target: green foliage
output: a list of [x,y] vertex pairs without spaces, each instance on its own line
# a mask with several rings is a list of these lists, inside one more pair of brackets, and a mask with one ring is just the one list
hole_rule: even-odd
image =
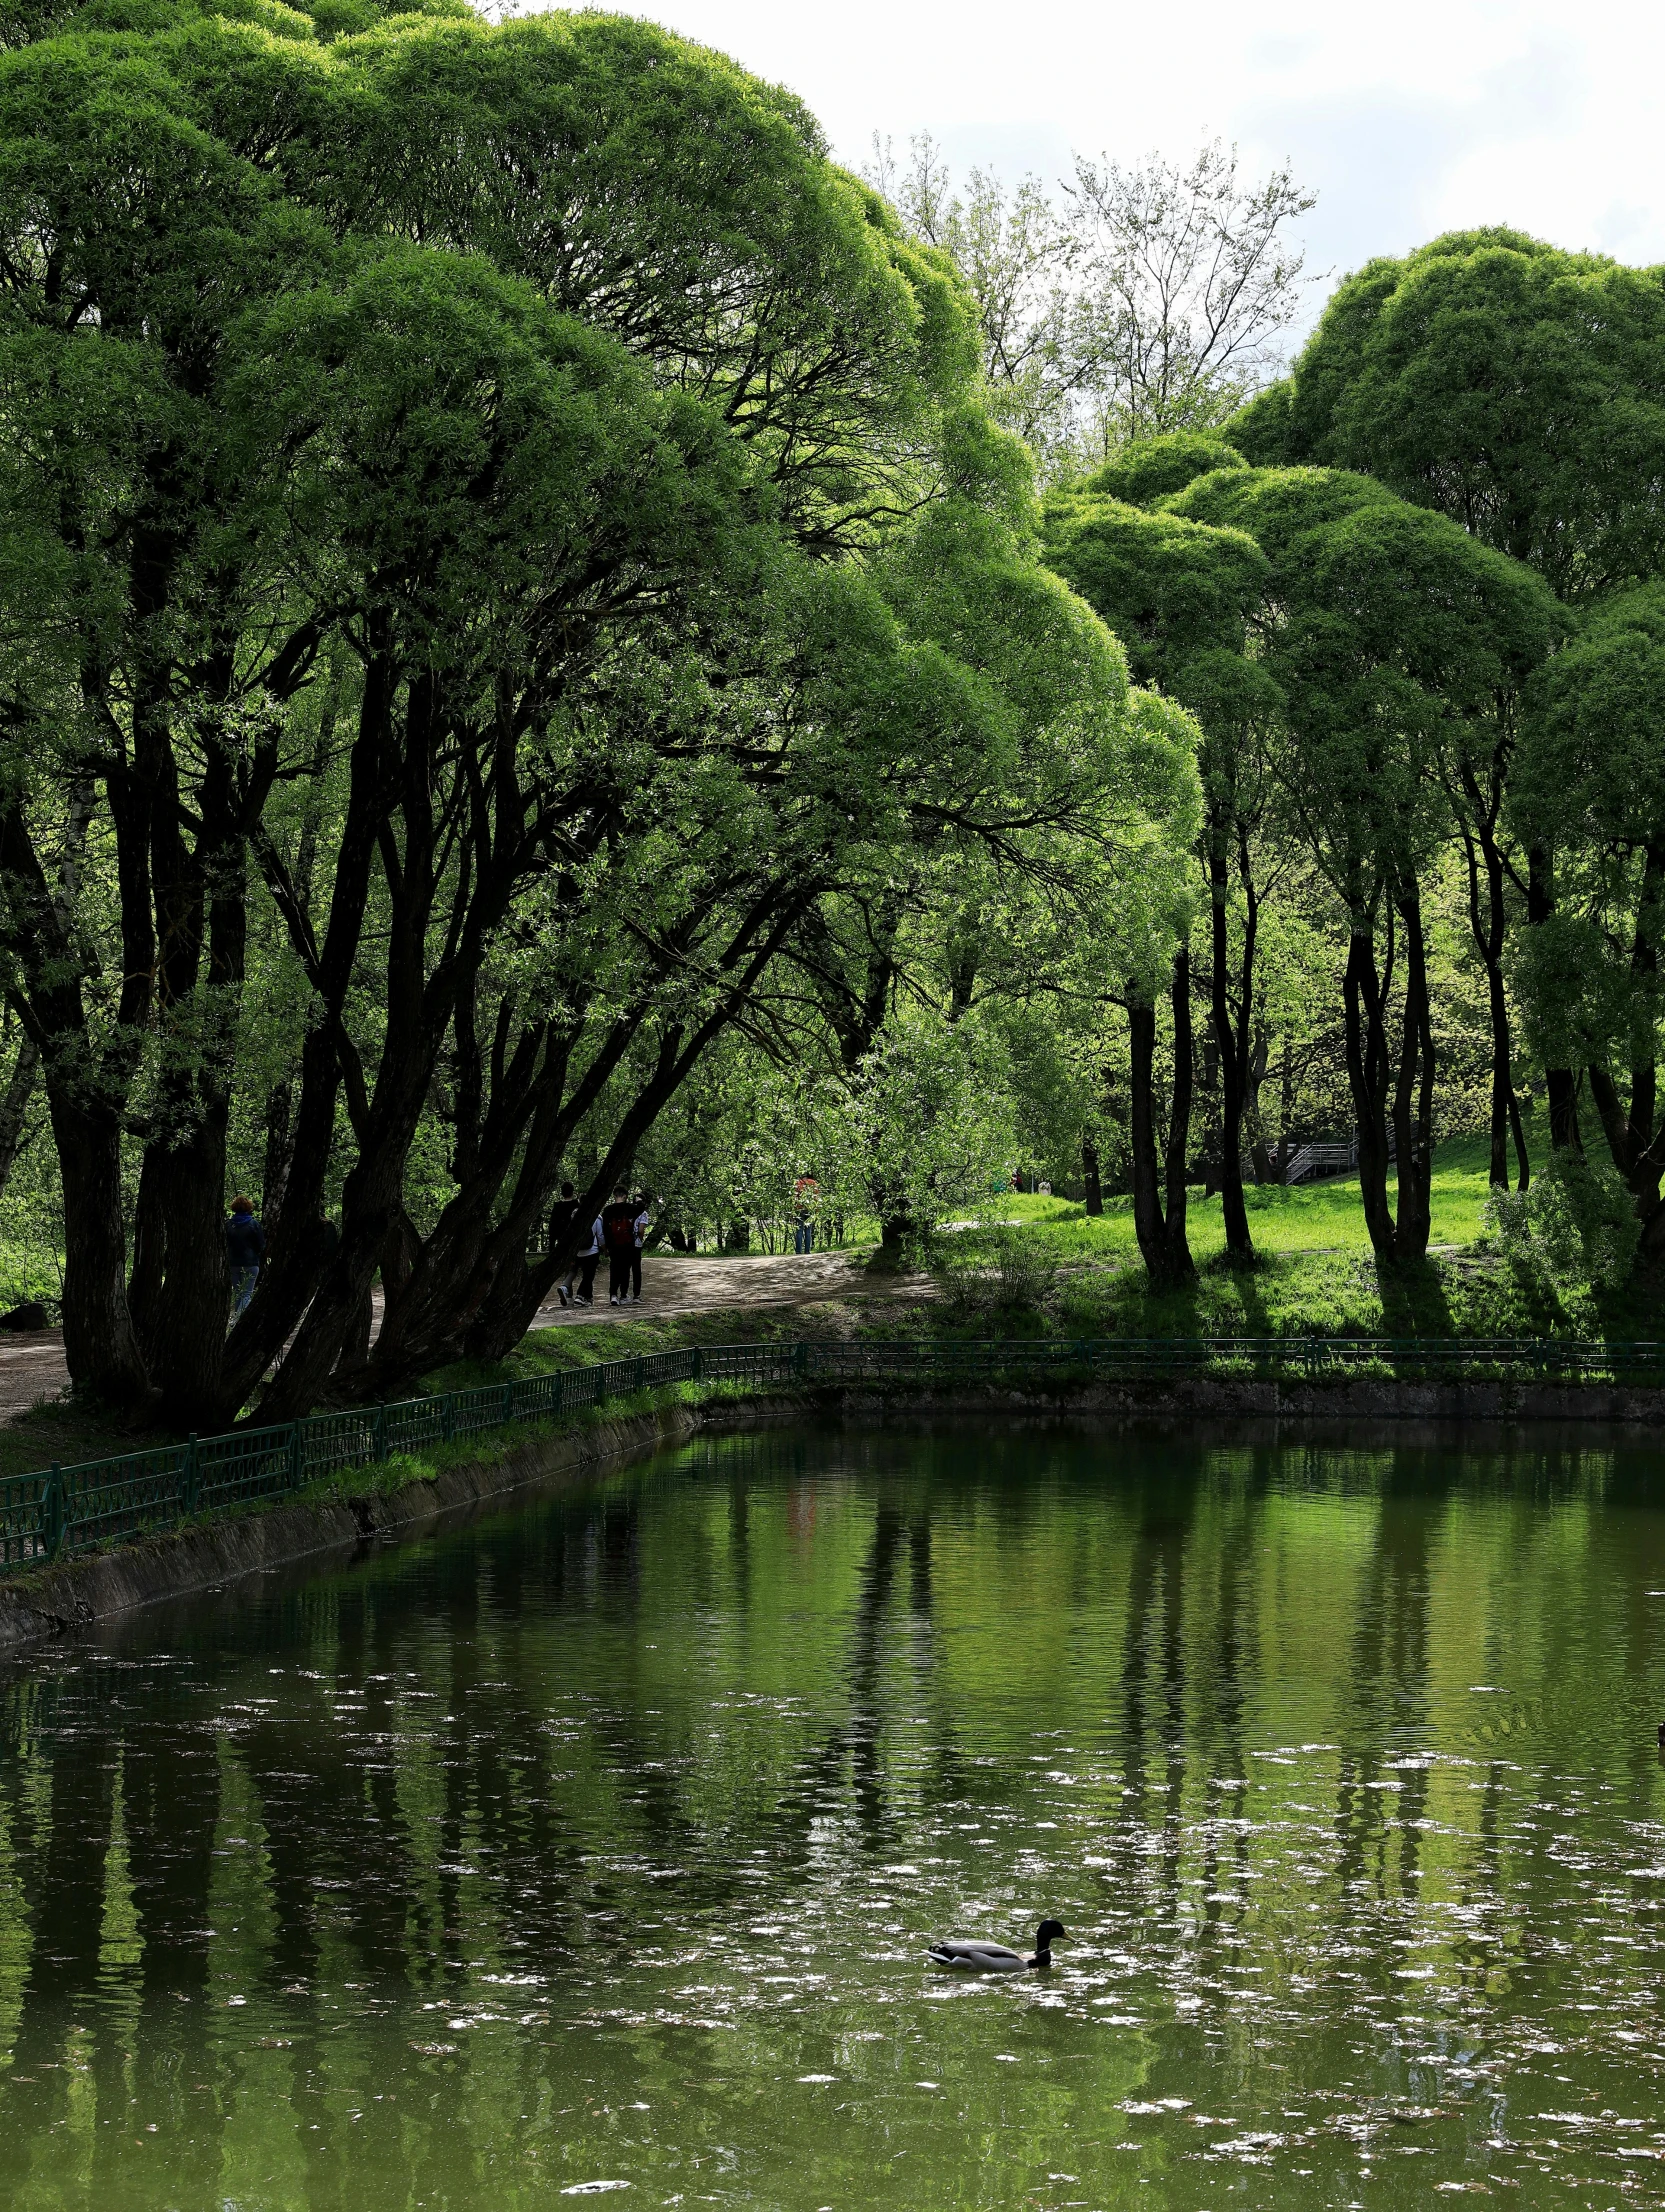
[[1630,1191],[1609,1165],[1591,1160],[1566,1147],[1553,1152],[1525,1192],[1494,1191],[1488,1198],[1482,1249],[1494,1245],[1515,1273],[1546,1300],[1586,1326],[1599,1317],[1599,1303],[1631,1280],[1642,1232]]
[[1627,268],[1601,256],[1564,252],[1504,227],[1448,234],[1400,260],[1375,260],[1339,288],[1284,387],[1258,401],[1230,425],[1231,438],[1256,462],[1311,463],[1369,471],[1406,498],[1438,509],[1493,547],[1537,568],[1563,597],[1585,596],[1649,574],[1665,554],[1665,518],[1656,489],[1665,466],[1665,294],[1655,272]]
[[1329,880],[1355,913],[1368,906],[1379,866],[1416,874],[1444,830],[1447,815],[1432,773],[1448,726],[1490,711],[1500,690],[1516,690],[1547,653],[1561,626],[1550,594],[1529,571],[1484,547],[1447,519],[1411,505],[1368,478],[1329,469],[1223,471],[1202,479],[1169,503],[1172,513],[1217,526],[1247,531],[1269,560],[1277,618],[1263,633],[1264,665],[1282,693],[1294,751],[1286,762],[1286,782]]
[[1277,695],[1259,664],[1246,658],[1248,629],[1268,590],[1272,566],[1252,537],[1240,529],[1223,529],[1171,513],[1157,513],[1090,491],[1056,494],[1047,502],[1044,539],[1046,558],[1107,622],[1126,648],[1135,682],[1155,685],[1197,713],[1206,729],[1238,727],[1275,710]]
[[864,1208],[884,1224],[887,1242],[903,1236],[927,1241],[946,1210],[981,1205],[994,1182],[1003,1183],[1010,1173],[1011,1120],[1004,1058],[994,1037],[974,1019],[949,1024],[931,1015],[890,1025],[857,1070],[842,1112],[837,1145],[837,1182],[860,1195]]
[[1009,1329],[1027,1318],[1043,1315],[1056,1297],[1063,1264],[1047,1241],[1003,1222],[969,1244],[954,1238],[939,1238],[931,1252],[931,1274],[945,1300],[951,1323],[994,1322]]
[[1083,490],[1138,507],[1149,507],[1216,470],[1246,467],[1243,454],[1217,434],[1181,429],[1131,441],[1085,480]]

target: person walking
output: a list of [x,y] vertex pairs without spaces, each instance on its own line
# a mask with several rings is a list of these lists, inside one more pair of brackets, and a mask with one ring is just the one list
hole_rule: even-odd
[[638,1192],[632,1202],[634,1210],[630,1289],[629,1294],[631,1302],[639,1302],[642,1294],[642,1263],[644,1243],[650,1223],[650,1206],[646,1194]]
[[232,1299],[231,1319],[232,1325],[242,1316],[254,1294],[265,1246],[264,1230],[255,1213],[253,1201],[244,1194],[233,1198],[231,1213],[225,1228],[227,1255],[230,1270]]
[[794,1252],[798,1255],[813,1253],[819,1189],[818,1179],[806,1173],[797,1178],[794,1188],[794,1211],[795,1215]]
[[602,1247],[602,1224],[598,1215],[591,1223],[577,1260],[580,1277],[578,1288],[572,1294],[573,1305],[594,1306],[594,1284]]
[[[564,1181],[558,1198],[552,1207],[548,1227],[547,1250],[552,1255],[560,1253],[571,1240],[573,1228],[579,1209],[572,1182]],[[573,1282],[578,1272],[579,1262],[575,1256],[568,1255],[554,1284],[562,1308],[570,1305]]]
[[630,1202],[626,1188],[623,1184],[615,1186],[612,1202],[604,1208],[600,1219],[602,1240],[610,1261],[609,1301],[613,1306],[629,1302],[632,1257],[635,1245],[635,1210]]

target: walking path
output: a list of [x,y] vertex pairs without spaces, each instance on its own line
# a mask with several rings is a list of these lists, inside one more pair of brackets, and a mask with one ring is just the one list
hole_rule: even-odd
[[[600,1303],[593,1309],[562,1309],[556,1301],[540,1309],[532,1326],[604,1327],[623,1319],[678,1316],[718,1310],[808,1304],[859,1294],[869,1298],[918,1297],[930,1291],[927,1277],[871,1278],[864,1273],[862,1260],[843,1252],[774,1257],[701,1258],[654,1252],[645,1256],[641,1303],[622,1310],[607,1305],[605,1265],[600,1274]],[[68,1385],[60,1330],[55,1329],[0,1337],[0,1423],[12,1420],[42,1399],[55,1396]],[[374,1294],[374,1331],[380,1331],[382,1302],[379,1290]]]

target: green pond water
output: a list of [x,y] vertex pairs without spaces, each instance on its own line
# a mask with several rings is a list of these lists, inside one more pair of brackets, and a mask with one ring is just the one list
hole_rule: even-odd
[[[1665,1781],[1654,1733],[1665,1708],[1665,1453],[1592,1439],[1254,1441],[974,1426],[716,1438],[413,1547],[243,1586],[0,1666],[0,2206],[14,2212],[385,2212],[419,2206],[521,2212],[592,2194],[630,2205],[801,2208],[1407,2206],[1483,2191],[1527,2206],[1665,2205]],[[969,1983],[930,1968],[925,1942],[954,1931],[1022,1942],[1050,1914],[1069,1928],[1052,1973]]]

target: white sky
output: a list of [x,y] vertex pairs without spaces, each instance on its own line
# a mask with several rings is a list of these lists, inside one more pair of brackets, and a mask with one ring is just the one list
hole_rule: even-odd
[[1408,0],[1367,8],[1341,0],[1266,0],[1256,9],[1203,0],[1169,9],[1081,0],[846,0],[818,7],[777,0],[653,0],[627,9],[727,52],[755,73],[795,89],[817,113],[840,159],[860,167],[876,129],[903,147],[911,132],[929,128],[959,169],[979,160],[1014,178],[1028,168],[1055,180],[1075,151],[1133,159],[1151,150],[1182,158],[1212,136],[1236,142],[1256,175],[1285,155],[1321,200],[1305,226],[1309,270],[1343,274],[1379,252],[1401,252],[1444,229],[1504,220],[1565,246],[1595,248],[1629,261],[1665,261],[1665,9],[1613,0]]

